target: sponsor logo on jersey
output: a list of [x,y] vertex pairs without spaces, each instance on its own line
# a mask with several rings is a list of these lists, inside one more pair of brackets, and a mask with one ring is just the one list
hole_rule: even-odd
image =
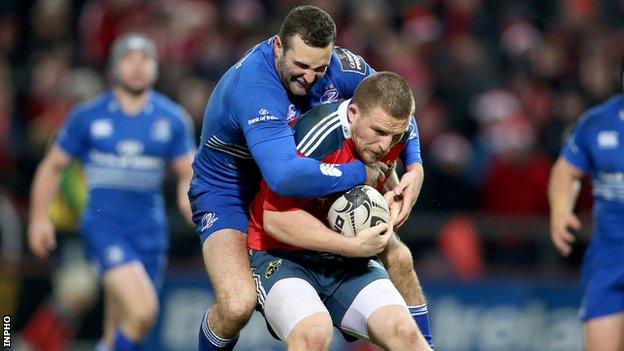
[[325,91],[323,95],[320,98],[320,103],[323,104],[327,104],[331,103],[338,102],[340,97],[337,89],[332,87],[329,88],[329,89]]
[[323,174],[329,176],[338,177],[342,176],[342,171],[338,168],[336,167],[339,165],[335,164],[321,163],[320,165],[320,169]]
[[290,104],[288,108],[288,110],[286,118],[287,122],[290,122],[296,118],[297,112],[296,108],[294,104]]
[[203,231],[211,227],[219,218],[214,212],[210,212],[203,215],[201,222],[201,231]]
[[137,156],[142,154],[144,150],[144,145],[140,141],[132,139],[126,139],[119,141],[116,147],[116,150],[119,155],[126,156]]
[[152,139],[161,142],[166,142],[170,140],[171,136],[171,126],[169,121],[165,118],[159,118],[152,124],[151,135]]
[[618,137],[618,132],[614,131],[603,131],[599,133],[598,132],[597,140],[599,149],[613,149],[617,148],[619,144]]
[[259,122],[268,121],[274,121],[279,120],[279,118],[271,115],[265,114],[262,115],[248,120],[248,125],[251,125]]
[[114,265],[118,264],[122,262],[125,256],[123,250],[118,246],[111,246],[106,249],[105,256],[106,261],[108,265]]
[[97,119],[92,122],[90,126],[90,132],[93,138],[105,138],[111,136],[113,133],[113,125],[111,119]]
[[269,264],[265,273],[265,278],[269,278],[281,267],[282,263],[282,259],[278,259],[271,262]]
[[355,72],[364,75],[366,72],[366,65],[362,57],[354,54],[348,50],[336,46],[335,51],[339,59],[341,65],[342,71]]

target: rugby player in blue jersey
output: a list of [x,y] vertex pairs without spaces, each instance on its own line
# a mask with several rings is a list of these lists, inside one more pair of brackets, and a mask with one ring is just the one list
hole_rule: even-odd
[[[351,98],[358,84],[374,71],[362,58],[335,45],[336,27],[330,16],[320,9],[312,6],[301,6],[292,10],[284,20],[279,34],[256,45],[225,73],[213,91],[205,112],[200,147],[193,164],[194,174],[189,192],[196,229],[200,236],[205,265],[216,294],[216,303],[205,314],[201,324],[199,338],[200,350],[233,349],[238,333],[247,322],[256,304],[256,297],[245,242],[249,219],[248,208],[259,187],[260,177],[264,178],[270,188],[281,196],[302,197],[315,197],[347,190],[365,182],[376,184],[381,172],[376,167],[367,168],[360,160],[344,164],[327,164],[314,159],[297,156],[292,132],[288,125],[302,113],[319,104],[336,102],[343,98]],[[410,250],[398,240],[384,248],[375,227],[361,233],[361,245],[353,248],[352,256],[366,257],[379,253],[393,282],[406,301],[423,334],[430,336],[425,300],[413,267]],[[423,178],[418,138],[414,137],[399,156],[407,170],[394,190],[400,208],[395,226],[403,224],[416,200]],[[328,120],[319,136],[330,132],[339,126]]]
[[167,166],[171,165],[178,177],[178,204],[182,213],[191,222],[191,211],[186,195],[192,174],[191,164],[195,147],[190,119],[182,107],[152,89],[157,76],[157,53],[153,42],[143,35],[131,33],[119,38],[114,42],[111,55],[111,67],[115,82],[112,90],[75,108],[62,127],[55,141],[41,162],[35,175],[32,188],[28,238],[31,249],[38,257],[45,258],[55,247],[55,233],[47,214],[50,204],[57,190],[62,170],[75,158],[82,162],[89,190],[88,202],[82,215],[80,227],[87,257],[101,275],[105,294],[105,308],[103,348],[115,350],[139,350],[143,341],[156,319],[158,311],[158,291],[165,271],[168,237],[162,185]]
[[549,187],[549,199],[551,210],[551,239],[556,249],[565,256],[570,255],[575,237],[573,232],[581,229],[581,223],[573,211],[582,178],[586,174],[591,175],[593,194],[595,198],[593,213],[595,224],[593,235],[582,264],[581,281],[583,295],[580,313],[584,326],[586,349],[590,351],[624,351],[624,97],[619,94],[601,104],[587,111],[580,119],[564,147],[560,156],[552,170]]

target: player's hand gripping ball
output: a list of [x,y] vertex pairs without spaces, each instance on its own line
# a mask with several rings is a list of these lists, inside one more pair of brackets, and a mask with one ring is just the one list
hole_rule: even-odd
[[389,223],[390,219],[390,212],[387,204],[384,198],[377,190],[370,186],[366,185],[360,185],[353,188],[342,195],[332,204],[328,212],[328,222],[333,230],[347,236],[354,236],[360,231],[382,223]]

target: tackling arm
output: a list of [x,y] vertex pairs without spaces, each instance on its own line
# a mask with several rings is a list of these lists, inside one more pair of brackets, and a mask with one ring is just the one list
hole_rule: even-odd
[[271,189],[282,196],[301,198],[308,198],[322,196],[347,190],[357,185],[365,183],[367,173],[364,164],[358,161],[338,165],[330,164],[324,164],[315,159],[298,156],[292,134],[286,137],[260,142],[251,148],[252,154],[261,171],[263,177]]
[[386,224],[381,224],[359,232],[356,237],[347,237],[331,230],[315,217],[302,209],[288,211],[275,211],[265,210],[263,215],[264,229],[268,234],[280,241],[300,248],[322,252],[328,252],[348,257],[368,257],[376,255],[384,249],[390,235],[379,235],[388,229]]

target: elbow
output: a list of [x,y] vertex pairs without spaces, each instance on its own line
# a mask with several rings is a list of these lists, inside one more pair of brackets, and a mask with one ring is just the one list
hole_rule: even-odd
[[263,228],[265,232],[271,236],[274,236],[277,231],[278,233],[279,224],[278,226],[277,214],[274,212],[265,210],[263,214]]
[[283,171],[268,177],[265,177],[265,180],[270,189],[281,196],[292,197],[297,197],[301,194],[297,191],[300,186],[301,185],[297,185],[298,181],[294,176],[293,178],[292,173]]

